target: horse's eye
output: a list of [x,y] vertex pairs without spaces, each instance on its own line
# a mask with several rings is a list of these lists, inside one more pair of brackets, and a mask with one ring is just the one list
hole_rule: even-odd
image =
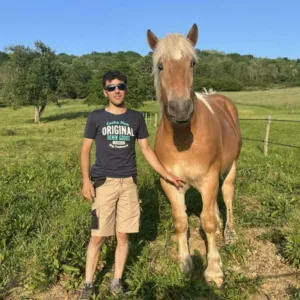
[[162,64],[158,64],[158,68],[161,72],[163,69],[163,65]]
[[191,60],[190,65],[192,67],[194,67],[196,65],[196,61],[195,60]]

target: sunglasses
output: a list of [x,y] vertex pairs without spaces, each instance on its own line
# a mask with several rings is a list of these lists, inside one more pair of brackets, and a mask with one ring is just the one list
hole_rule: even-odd
[[116,88],[116,87],[121,91],[127,90],[126,89],[126,85],[125,83],[121,83],[117,85],[111,84],[109,85],[104,88],[106,91],[111,92],[115,90]]

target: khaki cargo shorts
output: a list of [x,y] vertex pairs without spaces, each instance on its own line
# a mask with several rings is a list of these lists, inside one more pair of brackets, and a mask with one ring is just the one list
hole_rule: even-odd
[[123,178],[112,178],[108,177],[104,179],[97,178],[93,180],[95,188],[96,196],[92,205],[91,216],[92,214],[92,225],[91,236],[110,236],[115,235],[115,231],[127,233],[135,233],[139,232],[140,220],[140,206],[138,192],[135,178],[131,177]]

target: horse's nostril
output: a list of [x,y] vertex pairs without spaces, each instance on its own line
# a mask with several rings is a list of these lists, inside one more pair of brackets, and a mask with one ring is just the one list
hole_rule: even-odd
[[174,101],[170,101],[168,106],[168,110],[171,115],[176,116],[176,113],[178,109],[178,106],[176,102]]
[[176,109],[176,103],[174,101],[170,101],[169,105],[171,109]]
[[188,100],[187,106],[189,114],[190,113],[193,111],[193,104],[192,100]]

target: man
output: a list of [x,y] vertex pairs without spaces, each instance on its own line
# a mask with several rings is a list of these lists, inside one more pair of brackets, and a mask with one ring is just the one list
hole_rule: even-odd
[[[100,249],[106,236],[113,236],[116,231],[117,243],[115,254],[115,263],[114,278],[111,284],[111,290],[114,294],[125,292],[121,280],[128,253],[128,233],[135,233],[139,231],[140,207],[136,183],[136,177],[137,173],[136,166],[135,141],[137,138],[140,149],[151,167],[161,175],[164,179],[177,186],[181,186],[181,179],[168,173],[148,144],[148,131],[142,113],[126,108],[124,101],[127,90],[127,79],[125,74],[118,71],[110,71],[103,75],[102,83],[104,96],[108,98],[108,107],[94,111],[89,114],[85,129],[81,153],[81,166],[83,181],[82,195],[89,201],[93,201],[91,213],[92,217],[92,229],[90,241],[87,249],[85,283],[80,299],[89,299],[93,289],[93,279],[98,261]],[[93,166],[90,173],[90,152],[94,139],[96,144],[96,162]],[[93,182],[93,185],[90,180],[90,175]]]

